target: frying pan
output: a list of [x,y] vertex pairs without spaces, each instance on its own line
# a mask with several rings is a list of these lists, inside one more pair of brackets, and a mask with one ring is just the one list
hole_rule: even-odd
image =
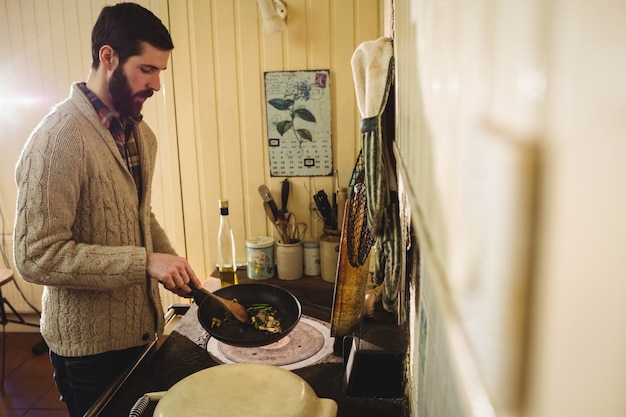
[[198,319],[205,330],[214,338],[225,344],[242,347],[253,347],[266,345],[278,341],[289,333],[297,324],[301,316],[301,306],[297,298],[288,291],[277,286],[259,283],[233,285],[218,289],[213,293],[227,299],[235,299],[241,304],[248,307],[254,304],[266,303],[274,307],[277,312],[276,317],[281,322],[282,332],[271,334],[256,329],[250,324],[243,324],[233,319],[223,324],[219,327],[211,327],[214,317],[220,320],[224,319],[226,313],[222,306],[202,292],[194,289],[192,294],[198,307]]

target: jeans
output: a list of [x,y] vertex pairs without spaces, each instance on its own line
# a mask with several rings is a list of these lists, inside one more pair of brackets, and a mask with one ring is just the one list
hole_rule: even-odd
[[[119,351],[112,351],[94,355],[75,357],[61,357],[50,350],[50,359],[54,369],[54,377],[57,388],[61,395],[61,400],[65,402],[71,417],[82,417],[99,397],[119,375],[133,365],[146,347],[140,346]],[[156,351],[155,346],[151,352]]]

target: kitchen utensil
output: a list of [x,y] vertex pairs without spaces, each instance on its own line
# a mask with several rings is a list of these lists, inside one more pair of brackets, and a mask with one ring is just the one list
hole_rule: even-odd
[[260,185],[258,189],[260,196],[263,197],[265,210],[269,217],[270,210],[272,214],[273,222],[277,228],[282,241],[285,243],[291,243],[291,238],[288,231],[287,219],[285,217],[283,212],[277,207],[272,195],[268,187],[264,185]]
[[324,226],[330,229],[337,229],[337,217],[330,203],[326,194],[322,189],[316,194],[314,196],[314,200],[319,211],[321,215],[324,220]]
[[303,239],[308,228],[307,224],[303,222],[291,222],[288,226],[288,232],[291,239],[291,243],[295,243]]
[[351,198],[346,205],[347,215],[347,240],[348,258],[352,267],[358,267],[364,264],[374,242],[374,238],[367,224],[367,198],[366,187],[364,181],[364,173],[361,173],[356,180]]
[[207,297],[202,300],[196,300],[198,307],[198,319],[205,330],[213,337],[221,342],[229,345],[245,347],[250,346],[263,346],[278,341],[287,335],[297,324],[301,316],[301,306],[297,298],[285,289],[272,285],[260,283],[234,285],[218,289],[214,294],[226,299],[236,299],[238,303],[246,307],[250,307],[254,304],[269,304],[277,310],[276,318],[281,322],[282,332],[270,334],[256,329],[251,325],[233,322],[219,326],[212,326],[214,317],[220,320],[224,319],[224,311],[220,304],[212,298]]
[[275,227],[282,241],[289,241],[292,239],[288,233],[288,227],[285,221],[276,219],[276,218],[270,204],[267,202],[263,202],[264,208],[267,216]]
[[294,243],[289,232],[288,224],[284,218],[279,218],[276,222],[279,231],[283,242],[286,243]]
[[303,222],[298,222],[295,213],[290,213],[287,226],[288,233],[291,239],[291,243],[295,243],[304,239],[305,234],[308,228],[307,224]]
[[340,229],[343,227],[344,216],[345,212],[345,204],[347,197],[347,188],[343,187],[338,190],[336,199],[337,203],[337,224]]
[[291,243],[291,236],[289,233],[289,228],[287,222],[284,218],[275,218],[271,206],[268,202],[264,202],[264,206],[266,213],[274,225],[279,234],[281,240],[286,243]]
[[290,184],[287,178],[286,178],[282,181],[281,186],[281,209],[286,219],[289,220],[291,213],[289,213],[287,206],[290,190]]
[[285,216],[282,212],[280,212],[277,206],[269,188],[265,185],[258,186],[258,191],[263,200],[268,203],[273,213],[275,218],[278,219]]
[[333,417],[337,415],[338,405],[333,399],[319,398],[313,389],[304,379],[292,372],[273,365],[246,363],[235,363],[214,366],[197,372],[177,382],[164,394],[155,407],[153,415],[157,417],[170,417],[183,415],[187,417],[228,417],[251,416],[295,417]]
[[218,304],[224,309],[231,313],[238,321],[244,324],[250,324],[250,318],[248,312],[245,307],[237,302],[219,296],[206,289],[201,287],[197,289],[191,282],[188,284],[192,290],[192,294],[195,300],[198,294],[202,294],[208,297],[213,300]]
[[277,227],[276,222],[276,215],[270,204],[268,202],[264,201],[263,203],[264,209],[268,218],[272,223],[273,224]]
[[[360,245],[355,252],[351,249],[347,239],[351,232],[357,237],[355,225],[361,225],[359,230],[368,229],[366,221],[367,211],[363,208],[364,204],[356,194],[365,194],[365,189],[363,170],[363,158],[361,152],[358,157],[351,179],[351,190],[350,196],[346,201],[339,251],[337,273],[331,318],[331,336],[336,337],[343,337],[352,333],[361,320],[365,301],[365,293],[369,275],[369,261],[371,244],[359,233],[358,237],[362,239],[351,243]],[[356,265],[352,264],[350,257],[351,252],[357,259]],[[350,206],[359,209],[349,210]],[[358,198],[354,203],[352,198]]]
[[[338,214],[338,207],[337,194],[339,190],[339,176],[338,171],[336,168],[333,172],[333,185],[332,202],[332,206],[333,210],[336,215]],[[340,223],[337,227],[341,227]]]
[[[365,300],[365,293],[367,284],[369,277],[369,254],[363,265],[356,267],[352,266],[349,260],[347,238],[347,228],[348,222],[344,221],[339,248],[338,262],[334,295],[333,304],[331,315],[331,336],[336,337],[343,337],[351,334],[360,322],[362,317]],[[349,204],[350,200],[349,198],[345,204]]]

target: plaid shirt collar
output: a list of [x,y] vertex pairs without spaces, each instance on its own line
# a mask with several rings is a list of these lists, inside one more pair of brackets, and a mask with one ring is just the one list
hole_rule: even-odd
[[142,114],[134,118],[129,117],[125,123],[120,119],[118,115],[109,109],[92,91],[87,88],[86,83],[78,83],[79,88],[83,91],[93,106],[100,120],[103,124],[110,132],[127,167],[133,178],[137,188],[138,195],[140,198],[142,185],[140,161],[138,145],[134,133],[134,128],[142,119]]

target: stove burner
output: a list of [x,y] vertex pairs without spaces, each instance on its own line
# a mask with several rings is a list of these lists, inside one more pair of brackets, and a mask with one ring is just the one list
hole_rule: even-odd
[[274,343],[259,347],[238,347],[225,344],[211,337],[207,344],[207,351],[215,360],[221,363],[262,363],[277,366],[289,370],[297,369],[314,363],[333,352],[333,344],[330,334],[330,329],[323,324],[303,316],[295,327],[288,335]]

